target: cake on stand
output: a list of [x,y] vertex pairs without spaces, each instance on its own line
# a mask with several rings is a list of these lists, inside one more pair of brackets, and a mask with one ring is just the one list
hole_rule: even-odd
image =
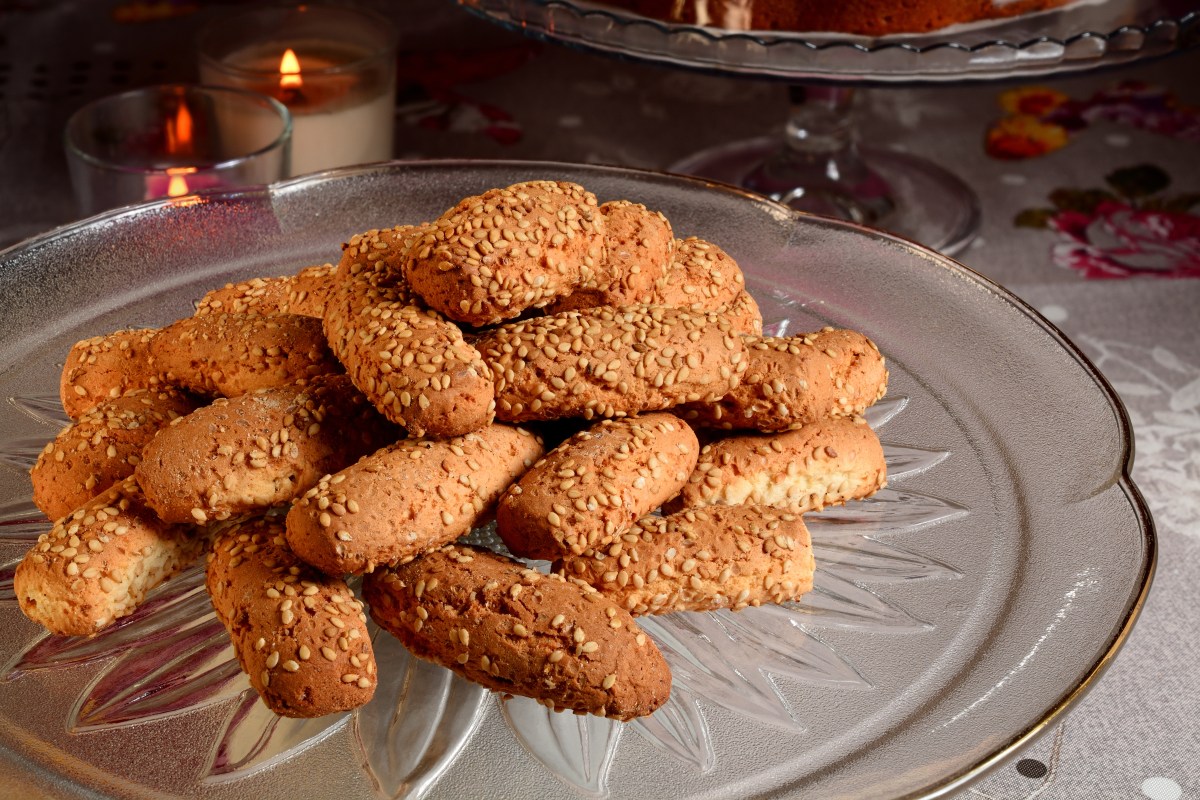
[[670,166],[670,170],[741,185],[801,210],[843,218],[881,228],[953,255],[970,243],[980,224],[976,193],[957,176],[929,160],[882,147],[858,145],[853,110],[857,89],[903,85],[933,85],[1062,75],[1168,55],[1200,41],[1200,10],[1194,0],[1085,0],[1050,11],[951,27],[931,33],[869,37],[848,34],[732,30],[660,21],[587,0],[457,0],[462,5],[495,22],[528,35],[605,54],[687,69],[788,82],[790,107],[782,134],[727,143],[692,155]]

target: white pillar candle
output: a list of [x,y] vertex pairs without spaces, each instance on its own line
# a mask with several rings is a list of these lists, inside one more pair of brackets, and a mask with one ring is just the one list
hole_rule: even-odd
[[391,159],[393,151],[395,59],[391,33],[381,19],[348,9],[307,6],[296,9],[263,9],[223,23],[218,34],[204,34],[201,43],[200,79],[207,84],[233,85],[267,94],[282,102],[292,113],[292,176],[330,168]]

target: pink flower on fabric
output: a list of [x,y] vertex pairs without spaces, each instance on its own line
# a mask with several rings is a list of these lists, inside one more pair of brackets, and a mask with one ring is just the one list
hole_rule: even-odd
[[1200,217],[1190,214],[1159,210],[1140,210],[1124,203],[1109,201],[1099,204],[1091,215],[1076,211],[1061,211],[1050,218],[1048,226],[1066,240],[1052,247],[1052,259],[1056,265],[1080,271],[1088,278],[1099,279],[1139,276],[1172,277],[1200,277]]

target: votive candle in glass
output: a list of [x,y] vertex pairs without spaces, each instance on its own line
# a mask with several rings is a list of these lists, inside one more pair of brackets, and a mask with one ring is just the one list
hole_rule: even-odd
[[203,30],[199,41],[201,81],[206,84],[240,87],[272,96],[288,107],[293,119],[292,175],[338,167],[391,159],[395,112],[396,34],[388,20],[372,12],[341,7],[305,5],[294,7],[269,7],[245,11],[220,19]]
[[166,197],[184,197],[203,189],[267,184],[289,176],[291,117],[285,106],[270,97],[240,89],[170,84],[142,88],[93,101],[76,111],[67,122],[64,138],[70,176],[80,214],[89,215],[111,208]]

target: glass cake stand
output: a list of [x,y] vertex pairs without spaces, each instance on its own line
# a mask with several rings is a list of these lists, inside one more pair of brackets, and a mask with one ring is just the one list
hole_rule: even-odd
[[749,188],[795,208],[881,227],[946,253],[956,253],[972,241],[979,224],[979,203],[973,190],[952,173],[926,159],[883,148],[860,147],[855,138],[854,104],[856,88],[905,84],[941,84],[1060,75],[1135,62],[1176,52],[1200,41],[1200,11],[1195,0],[1086,0],[1058,10],[981,23],[955,26],[932,33],[872,38],[847,34],[733,30],[660,21],[584,0],[457,0],[462,5],[491,20],[528,35],[605,54],[700,71],[790,82],[790,110],[783,134],[727,143],[692,155],[670,166],[672,171],[715,179]]

